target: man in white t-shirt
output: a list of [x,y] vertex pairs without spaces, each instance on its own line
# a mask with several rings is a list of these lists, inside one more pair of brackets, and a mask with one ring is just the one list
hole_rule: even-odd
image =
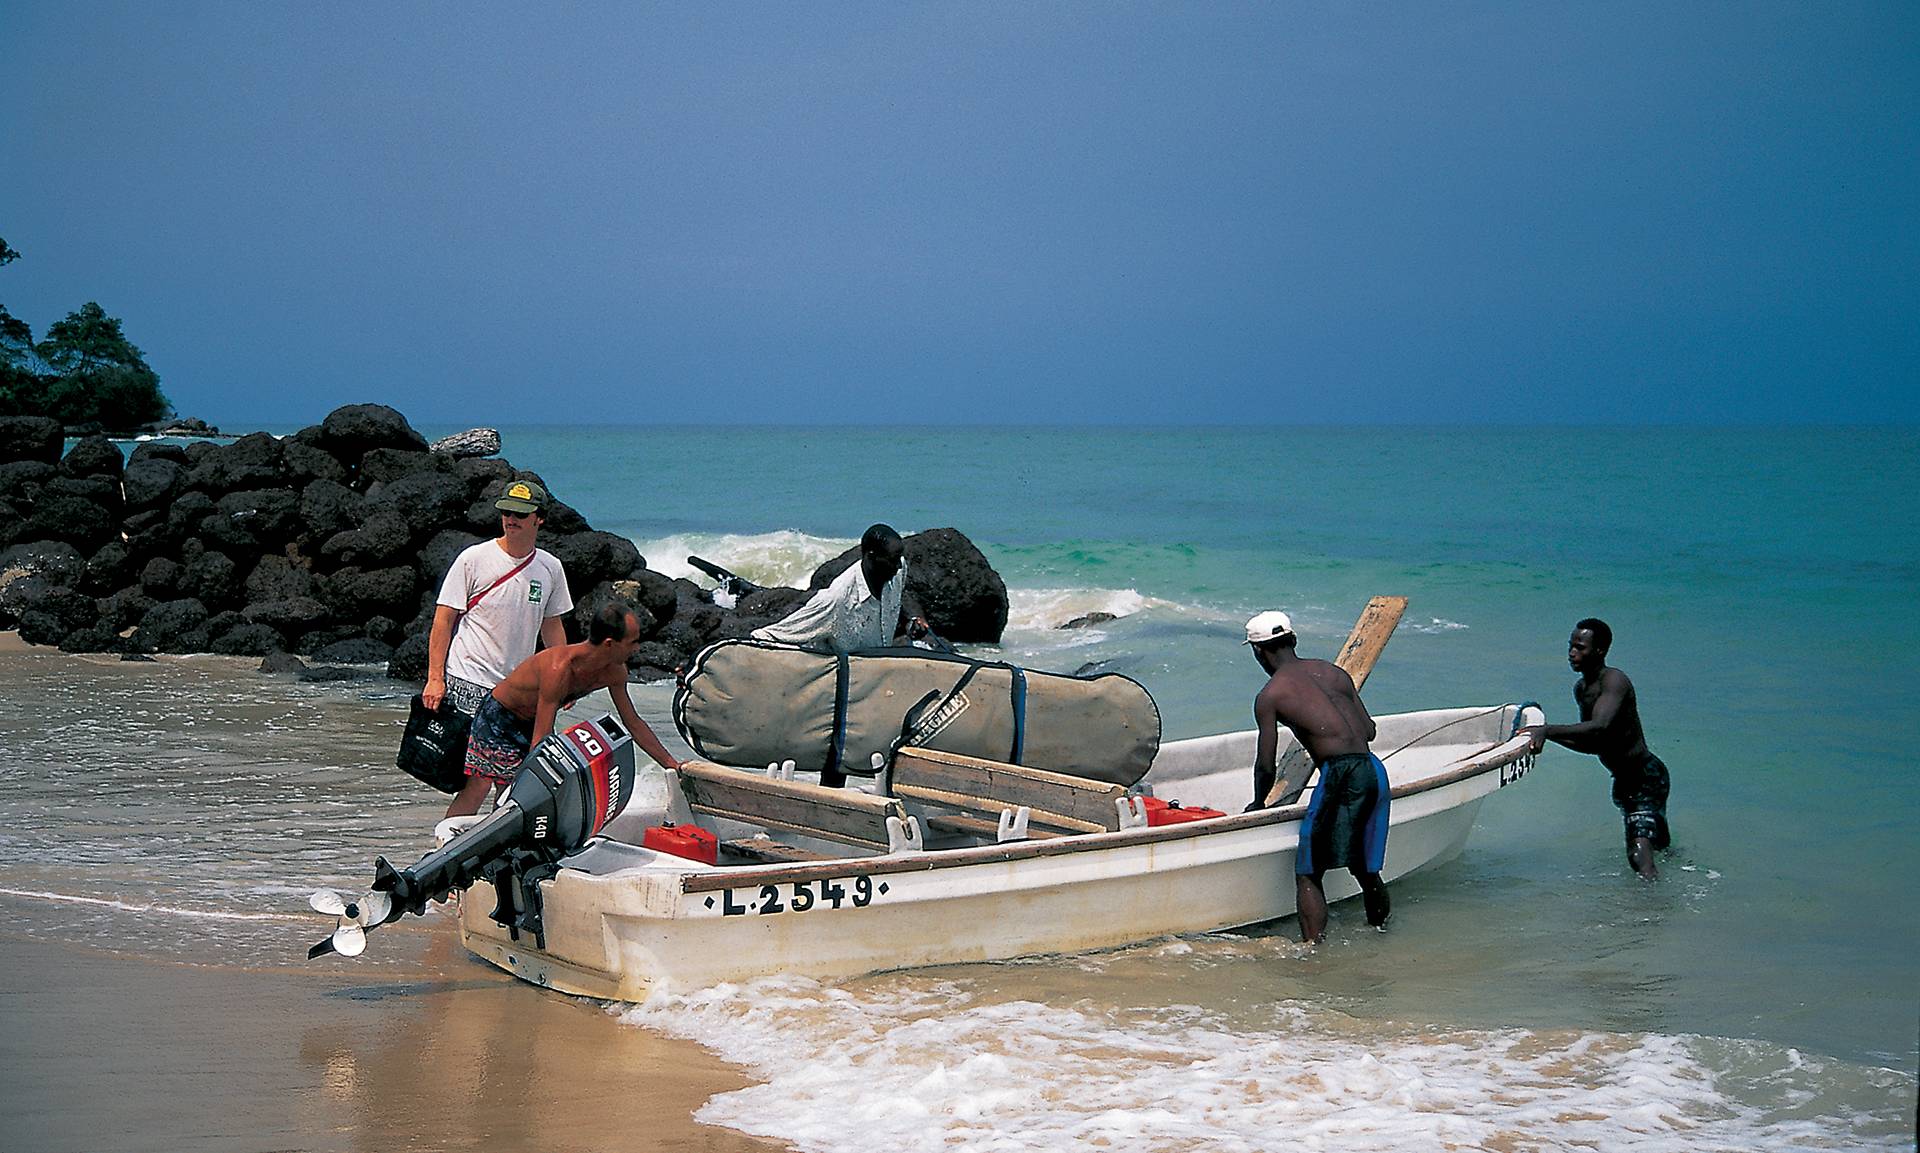
[[[567,644],[561,617],[574,607],[560,560],[536,545],[547,493],[535,482],[515,479],[495,503],[502,516],[500,538],[465,549],[452,564],[441,587],[429,641],[427,682],[422,694],[423,703],[436,710],[444,698],[470,717],[499,682],[535,652],[539,642],[552,649]],[[496,780],[470,773],[465,787],[453,798],[446,815],[459,816],[477,812]]]

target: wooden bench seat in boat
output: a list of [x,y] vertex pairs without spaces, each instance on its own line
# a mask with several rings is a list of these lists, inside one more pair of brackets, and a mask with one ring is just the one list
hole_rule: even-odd
[[[918,823],[899,800],[730,768],[705,761],[685,760],[677,774],[679,787],[691,810],[698,813],[791,832],[884,853],[917,849],[920,841]],[[806,860],[819,858],[804,849],[757,838],[724,842],[730,850],[768,860]]]
[[1128,794],[1125,786],[936,750],[907,746],[896,752],[888,778],[889,791],[896,797],[962,811],[956,814],[930,814],[926,823],[932,828],[993,838],[1006,826],[964,813],[1011,813],[1027,809],[1027,837],[1118,830],[1122,824],[1120,802]]

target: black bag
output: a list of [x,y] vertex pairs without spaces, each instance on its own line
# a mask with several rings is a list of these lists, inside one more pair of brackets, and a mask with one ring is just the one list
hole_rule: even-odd
[[396,759],[397,767],[422,782],[444,793],[457,794],[466,784],[465,755],[471,718],[455,709],[444,698],[440,710],[428,710],[418,694],[412,696],[410,714]]

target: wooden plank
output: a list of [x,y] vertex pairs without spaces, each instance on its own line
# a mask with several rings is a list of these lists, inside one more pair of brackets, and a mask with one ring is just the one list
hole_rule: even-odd
[[[1333,663],[1348,673],[1358,690],[1364,684],[1405,611],[1409,600],[1402,596],[1374,596],[1368,603]],[[1266,807],[1293,802],[1303,790],[1313,768],[1304,749],[1295,746],[1279,759],[1274,784],[1263,801]]]
[[[917,786],[895,786],[896,796],[926,804],[939,805],[958,810],[996,813],[1016,810],[1022,806],[999,799]],[[1117,807],[1113,820],[1104,823],[1082,820],[1028,805],[1030,828],[1072,833],[1114,831],[1120,826]]]
[[751,858],[758,861],[778,863],[807,863],[840,859],[831,855],[764,838],[741,838],[722,842],[722,849],[735,855]]
[[1118,828],[1117,800],[1127,794],[1125,786],[936,750],[907,747],[897,752],[888,782],[894,795],[961,808],[996,812],[1028,807],[1035,822],[1074,831],[1110,831]]
[[904,806],[896,800],[846,790],[827,788],[807,782],[781,780],[700,761],[687,761],[678,773],[683,794],[694,811],[749,823],[785,829],[858,846],[884,848],[888,846],[887,817],[906,817]]
[[1407,608],[1408,598],[1401,596],[1374,596],[1366,606],[1334,663],[1348,673],[1358,688],[1364,684]]
[[[929,827],[937,831],[960,833],[983,838],[988,841],[997,842],[999,831],[998,821],[956,814],[938,814],[927,817],[926,822]],[[1030,822],[1027,837],[1033,839],[1059,836],[1056,832],[1034,828]]]

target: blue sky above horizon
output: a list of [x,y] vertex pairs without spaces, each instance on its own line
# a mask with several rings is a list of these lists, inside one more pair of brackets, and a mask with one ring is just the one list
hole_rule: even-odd
[[596,420],[687,423],[1914,423],[1920,408],[1920,5],[1267,5],[395,6],[53,4],[26,0],[1,8],[0,233],[24,258],[0,271],[0,301],[38,332],[89,299],[121,318],[181,411],[231,426],[305,424],[342,402],[388,402],[422,425]]

